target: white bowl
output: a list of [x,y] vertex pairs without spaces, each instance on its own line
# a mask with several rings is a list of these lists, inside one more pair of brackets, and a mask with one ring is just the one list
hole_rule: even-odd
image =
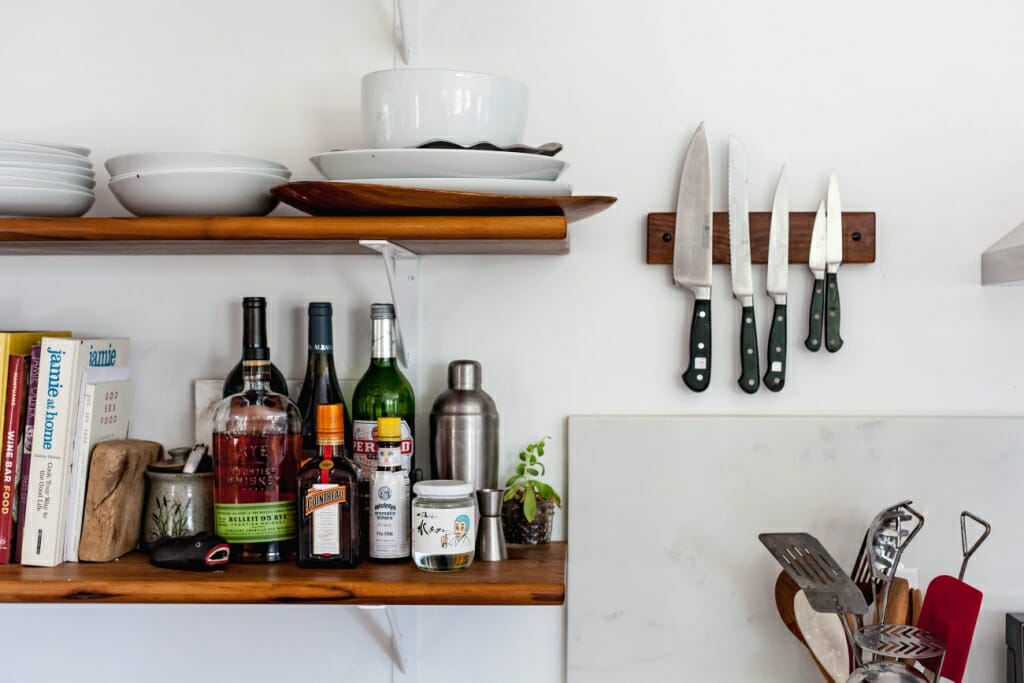
[[113,176],[110,180],[119,180],[123,178],[139,175],[166,172],[175,172],[180,173],[193,172],[197,173],[212,172],[220,173],[225,172],[258,173],[275,176],[281,179],[281,182],[287,182],[291,177],[291,172],[287,170],[279,170],[275,168],[262,168],[258,169],[246,168],[218,168],[201,167],[199,168],[192,168],[172,169],[145,171],[135,171]]
[[[25,145],[36,148],[43,148],[34,151],[48,151],[68,153],[84,157],[88,157],[91,153],[91,149],[80,146],[46,142],[17,140],[0,139],[0,148],[8,148],[3,146],[4,144],[15,145]],[[14,149],[14,147],[9,148]]]
[[0,166],[0,175],[7,177],[16,177],[28,180],[36,180],[47,182],[68,184],[86,190],[92,190],[96,184],[94,179],[82,174],[17,166]]
[[218,168],[225,169],[249,169],[265,172],[269,170],[288,171],[284,164],[247,156],[220,152],[143,152],[117,156],[109,159],[104,164],[110,176],[114,177],[136,172]]
[[92,193],[91,188],[87,188],[77,185],[68,183],[15,176],[4,175],[2,169],[0,169],[0,187],[27,187],[61,189]]
[[92,179],[96,178],[93,170],[65,164],[51,163],[40,163],[27,161],[7,160],[0,158],[0,170],[7,168],[32,169],[51,171],[80,176],[84,178]]
[[62,152],[49,153],[29,151],[0,150],[0,162],[18,162],[43,163],[68,166],[88,170],[92,170],[92,163],[87,158],[75,155],[66,154]]
[[225,171],[214,169],[160,171],[125,175],[109,183],[110,189],[124,207],[137,216],[259,216],[267,214],[279,203],[270,193],[271,188],[284,182],[280,176],[251,171]]
[[95,200],[93,193],[85,191],[47,188],[0,187],[0,216],[57,217],[71,217],[80,216],[87,212]]
[[442,139],[464,145],[488,142],[498,145],[520,144],[524,132],[528,107],[529,91],[524,84],[499,76],[452,70],[406,68],[380,71],[365,75],[362,80],[362,116],[366,146],[374,148],[414,147],[434,139]]

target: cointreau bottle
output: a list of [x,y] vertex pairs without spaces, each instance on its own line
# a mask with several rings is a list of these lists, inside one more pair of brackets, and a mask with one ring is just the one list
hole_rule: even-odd
[[343,406],[339,404],[317,405],[317,455],[304,463],[298,477],[298,502],[299,536],[297,564],[301,567],[356,567],[361,560],[360,543],[360,527],[357,476],[353,467],[347,460],[344,448],[345,435]]

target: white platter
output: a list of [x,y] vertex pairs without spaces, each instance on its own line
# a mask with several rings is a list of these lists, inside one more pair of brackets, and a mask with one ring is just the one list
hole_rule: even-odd
[[547,156],[496,151],[447,149],[370,149],[337,151],[315,155],[309,160],[329,180],[351,180],[359,178],[504,178],[511,179],[556,180],[569,164],[564,161]]
[[7,177],[15,177],[24,179],[55,183],[62,183],[72,185],[80,189],[91,190],[95,187],[95,179],[82,174],[35,168],[28,168],[20,166],[0,166],[0,175]]
[[384,185],[400,187],[493,194],[533,196],[571,196],[573,187],[567,183],[555,181],[509,179],[499,178],[364,178],[338,182]]
[[0,162],[16,162],[43,163],[66,166],[86,170],[92,170],[92,164],[90,160],[84,157],[58,152],[51,153],[27,151],[0,150]]
[[9,168],[43,170],[74,175],[90,179],[95,179],[95,174],[93,170],[64,164],[44,163],[0,159],[0,171]]
[[95,200],[93,193],[85,191],[45,188],[0,187],[0,216],[55,217],[71,217],[80,216],[87,212]]
[[88,157],[92,151],[88,148],[74,145],[70,145],[59,143],[19,140],[0,139],[0,149],[15,149],[15,147],[5,147],[2,145],[22,145],[39,149],[24,150],[27,151],[62,152],[84,157]]
[[136,172],[218,168],[222,169],[245,168],[245,169],[287,171],[287,167],[277,162],[231,153],[198,151],[200,152],[182,151],[178,152],[144,152],[121,155],[108,159],[104,164],[110,176],[114,177]]
[[268,214],[279,201],[269,193],[271,188],[282,183],[281,176],[249,171],[228,171],[212,172],[208,169],[200,172],[184,171],[171,171],[131,174],[108,183],[112,192],[126,209],[138,216],[258,216]]

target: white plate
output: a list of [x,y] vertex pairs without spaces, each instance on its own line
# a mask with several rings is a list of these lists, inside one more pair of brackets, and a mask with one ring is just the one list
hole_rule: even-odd
[[43,180],[39,179],[4,175],[0,168],[0,187],[30,187],[60,189],[92,193],[92,190],[78,185],[62,182]]
[[17,166],[0,166],[0,175],[7,177],[16,177],[54,183],[62,183],[72,185],[85,190],[92,190],[96,184],[94,179],[82,174]]
[[110,189],[125,208],[138,216],[256,216],[268,214],[279,201],[269,193],[271,188],[282,183],[282,177],[263,173],[230,171],[214,172],[167,171],[133,174],[109,182]]
[[85,178],[92,179],[96,178],[93,170],[64,164],[42,163],[0,159],[0,171],[7,168],[30,169],[43,170],[68,174],[75,175]]
[[0,140],[0,151],[34,152],[51,154],[69,157],[76,159],[87,160],[87,156],[64,150],[54,147],[48,147],[40,144],[12,141]]
[[311,162],[329,180],[350,180],[358,178],[497,178],[547,180],[556,180],[567,167],[567,162],[546,156],[496,151],[445,149],[371,149],[328,152],[311,157]]
[[110,158],[104,164],[111,177],[144,171],[161,171],[181,169],[219,168],[223,169],[240,168],[259,170],[273,169],[277,171],[288,171],[287,167],[276,162],[242,155],[219,152],[184,152],[144,152],[122,155]]
[[44,163],[69,166],[82,169],[91,170],[93,165],[87,158],[68,154],[61,152],[50,153],[27,151],[0,150],[0,161],[7,162],[19,162]]
[[28,151],[43,151],[64,152],[84,157],[88,157],[91,153],[90,149],[85,147],[55,143],[34,141],[14,140],[0,139],[0,149],[8,149],[2,145],[8,144],[13,145],[27,145],[36,148],[42,148],[37,150],[25,150]]
[[281,179],[281,182],[285,182],[291,178],[291,172],[287,170],[280,170],[272,168],[262,168],[258,169],[248,168],[185,168],[181,169],[173,169],[129,172],[111,177],[111,181],[142,175],[151,175],[161,173],[256,173],[276,176]]
[[80,216],[87,212],[96,198],[91,192],[48,188],[0,187],[0,216],[59,217],[71,217]]
[[343,182],[386,185],[400,187],[493,194],[534,196],[571,196],[573,187],[567,183],[554,181],[495,178],[374,178],[370,179],[353,179]]

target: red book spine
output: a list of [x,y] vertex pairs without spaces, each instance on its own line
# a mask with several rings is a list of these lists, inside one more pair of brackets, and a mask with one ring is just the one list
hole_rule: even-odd
[[[30,463],[37,389],[38,385],[41,350],[40,344],[35,344],[32,348],[28,366],[28,387],[26,395],[27,409],[24,424],[24,443],[19,472],[17,499],[23,503],[28,500],[29,476]],[[17,530],[13,539],[13,548],[11,559],[16,562],[20,561],[25,515],[25,510],[19,510],[17,517]]]
[[12,355],[9,360],[8,381],[2,437],[2,455],[0,455],[0,564],[7,564],[11,562],[16,529],[18,476],[23,444],[27,386],[26,369],[28,357],[20,355]]

